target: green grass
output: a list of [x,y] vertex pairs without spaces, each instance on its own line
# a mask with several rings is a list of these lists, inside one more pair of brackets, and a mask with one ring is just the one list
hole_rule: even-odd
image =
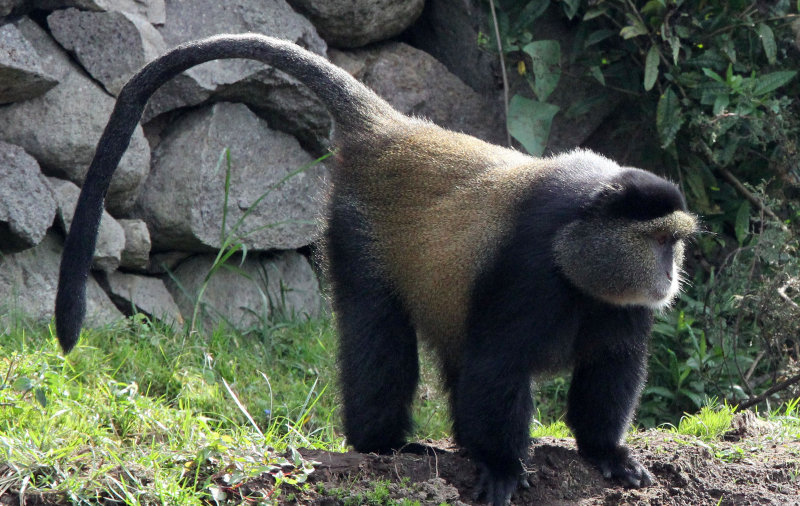
[[[246,335],[220,328],[209,335],[165,327],[138,316],[106,329],[85,331],[75,351],[66,358],[60,351],[51,327],[27,324],[19,318],[0,331],[0,463],[10,466],[0,479],[0,489],[55,492],[75,503],[91,503],[110,498],[125,504],[207,504],[224,495],[227,487],[268,471],[284,482],[301,483],[311,470],[292,448],[305,447],[344,451],[335,378],[335,332],[330,319],[274,322]],[[451,434],[446,398],[440,391],[434,368],[429,359],[422,359],[422,381],[414,411],[417,439],[438,438]],[[729,406],[710,406],[696,415],[687,416],[674,431],[707,441],[717,438],[729,428],[733,412]],[[769,414],[783,437],[800,437],[798,402]],[[532,425],[532,436],[570,437],[562,421]],[[379,484],[365,501],[379,503],[383,488]],[[286,473],[286,454],[293,467]]]
[[127,503],[198,504],[211,493],[211,475],[226,469],[234,481],[265,471],[280,462],[279,454],[291,446],[344,450],[344,440],[333,427],[338,402],[333,392],[333,333],[329,320],[302,322],[274,329],[269,336],[242,336],[229,332],[215,331],[208,339],[158,326],[140,318],[110,329],[86,332],[74,352],[66,359],[58,348],[50,328],[19,324],[0,335],[0,462],[10,463],[12,475],[3,477],[31,490],[58,491],[77,503],[104,497],[113,498]]
[[[287,449],[304,446],[342,452],[346,445],[340,432],[339,403],[335,381],[335,333],[330,319],[279,322],[247,335],[219,329],[208,335],[166,327],[139,316],[101,330],[85,330],[75,350],[67,358],[60,352],[51,326],[31,325],[17,318],[0,335],[0,462],[12,466],[3,481],[31,491],[62,493],[73,502],[91,502],[101,498],[112,498],[126,503],[201,504],[220,492],[211,477],[225,470],[231,484],[279,466]],[[425,362],[425,379],[415,411],[419,438],[444,436],[450,432],[445,400],[438,392],[430,364]],[[302,461],[290,480],[303,479]]]

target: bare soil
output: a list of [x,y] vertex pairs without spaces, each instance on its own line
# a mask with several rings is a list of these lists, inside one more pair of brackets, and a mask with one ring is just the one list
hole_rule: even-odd
[[[732,433],[726,440],[707,444],[696,438],[657,431],[638,433],[629,443],[635,455],[652,473],[656,484],[644,489],[626,489],[621,484],[603,478],[599,471],[579,458],[573,439],[542,438],[531,443],[526,464],[530,488],[518,490],[511,500],[513,505],[607,505],[630,504],[675,505],[800,505],[800,441],[775,443],[762,436]],[[475,504],[476,469],[464,453],[446,440],[426,443],[442,451],[432,457],[402,453],[388,456],[301,450],[305,458],[319,462],[309,479],[310,485],[304,488],[284,487],[276,498],[279,504],[337,505],[352,504],[399,504],[403,499],[423,505],[447,503],[453,505]],[[273,487],[274,481],[264,476],[237,489],[241,499],[256,491],[263,493]]]
[[[526,463],[530,487],[518,490],[512,498],[514,505],[794,505],[800,506],[800,440],[774,442],[775,427],[768,427],[752,416],[736,418],[732,431],[721,441],[706,443],[697,438],[660,431],[639,432],[628,443],[634,454],[650,471],[655,484],[645,489],[627,489],[617,482],[604,479],[598,470],[579,457],[573,439],[540,438],[531,443]],[[265,504],[287,505],[292,504],[336,506],[370,504],[393,505],[446,503],[454,506],[475,504],[476,468],[466,455],[448,440],[423,442],[437,450],[436,455],[334,453],[318,450],[300,449],[305,459],[317,462],[305,486],[290,486],[284,483],[276,490],[274,476],[267,474],[233,487],[226,486],[222,474],[215,481],[226,498],[217,504]],[[0,504],[64,505],[64,497],[57,494],[26,493],[23,502],[13,488],[0,491]],[[112,500],[99,499],[98,503],[119,504]],[[289,466],[282,471],[291,476],[294,470]]]

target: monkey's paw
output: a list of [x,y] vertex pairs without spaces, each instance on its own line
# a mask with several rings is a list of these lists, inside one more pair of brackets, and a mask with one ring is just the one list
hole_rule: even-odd
[[635,488],[640,488],[649,486],[653,484],[653,478],[644,466],[635,459],[627,455],[622,458],[613,457],[609,458],[598,458],[594,459],[598,465],[604,477],[608,479],[613,478],[621,480],[627,486]]
[[494,506],[505,506],[509,504],[512,495],[517,488],[521,478],[517,476],[503,476],[499,477],[495,475],[483,464],[478,464],[480,476],[474,500],[480,502],[486,502]]

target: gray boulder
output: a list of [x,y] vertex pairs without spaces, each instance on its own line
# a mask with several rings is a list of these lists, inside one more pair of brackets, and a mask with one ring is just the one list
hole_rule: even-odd
[[0,18],[4,17],[11,13],[14,9],[23,5],[26,0],[0,0]]
[[[203,294],[200,321],[206,330],[210,330],[223,320],[242,331],[264,323],[269,318],[289,317],[298,315],[319,316],[324,310],[324,300],[321,295],[317,278],[305,257],[295,252],[284,252],[274,255],[250,255],[242,262],[240,257],[230,259],[228,263],[236,269],[218,269],[212,276]],[[165,282],[186,319],[191,319],[195,306],[195,298],[213,264],[216,255],[196,255],[179,265],[174,274],[176,282],[171,279]]]
[[7,253],[18,251],[35,246],[43,239],[55,216],[56,204],[48,184],[35,160],[19,147],[0,141],[0,251]]
[[137,15],[144,18],[152,24],[163,24],[165,21],[165,7],[164,0],[31,0],[31,4],[36,8],[44,10],[52,10],[61,9],[67,7],[74,7],[82,10],[97,11],[112,11],[123,12]]
[[[120,264],[122,252],[125,246],[125,233],[123,228],[104,210],[99,228],[93,262],[93,268],[109,272],[114,271]],[[59,224],[65,233],[69,230],[74,214],[74,209],[81,190],[71,182],[55,178],[48,178],[49,182],[58,205]]]
[[[26,100],[43,94],[57,84],[58,80],[43,69],[39,62],[39,55],[14,24],[0,25],[0,78],[0,104]],[[0,3],[0,16],[2,16],[2,8]]]
[[65,49],[74,54],[83,67],[111,93],[116,96],[132,74],[139,70],[145,64],[165,51],[166,46],[161,36],[155,28],[143,18],[136,15],[118,11],[104,12],[81,11],[74,8],[55,11],[46,18],[52,34]]
[[345,69],[371,88],[403,113],[425,117],[437,124],[452,130],[464,132],[491,142],[502,143],[505,139],[505,129],[502,114],[492,99],[479,94],[447,70],[445,66],[426,53],[403,43],[388,43],[371,48],[345,52],[332,50],[330,56],[333,62]]
[[[10,315],[19,314],[33,318],[38,321],[47,321],[52,318],[62,249],[62,244],[56,233],[50,232],[36,247],[14,254],[0,256],[0,323]],[[118,321],[124,318],[91,275],[87,283],[87,303],[86,326],[100,326]]]
[[151,247],[150,235],[145,222],[138,219],[119,219],[118,222],[124,231],[125,241],[125,246],[121,254],[120,267],[142,271],[146,271],[149,264],[149,254]]
[[[292,41],[318,54],[325,54],[326,46],[309,21],[292,10],[284,0],[231,0],[223,3],[215,0],[195,0],[188,2],[177,0],[167,0],[166,5],[167,22],[158,29],[169,47],[191,40],[221,33],[238,33],[255,32],[269,35]],[[236,82],[260,70],[264,66],[257,62],[242,60],[236,61],[215,61],[204,64],[198,73],[201,80],[212,88]]]
[[399,34],[412,24],[424,9],[424,0],[399,1],[395,0],[288,0],[292,6],[310,18],[312,22],[324,39],[333,46],[348,48],[360,47],[373,42],[389,39]]
[[179,325],[183,324],[183,317],[172,296],[166,288],[162,280],[157,278],[118,272],[108,273],[106,280],[112,300],[125,311],[129,311],[135,306],[137,310],[166,323]]
[[147,222],[154,250],[208,251],[221,245],[227,162],[220,157],[226,147],[230,150],[231,177],[226,222],[228,232],[242,218],[242,223],[236,233],[250,250],[293,249],[309,244],[317,231],[315,220],[321,210],[325,168],[319,164],[282,182],[291,173],[311,163],[314,159],[301,149],[296,139],[286,134],[272,130],[244,105],[223,102],[190,113],[173,124],[154,152],[152,169],[137,205],[137,215]]
[[[47,173],[65,177],[78,184],[82,183],[94,152],[95,146],[114,106],[114,100],[83,73],[40,27],[28,18],[22,18],[15,24],[41,57],[40,63],[45,70],[59,79],[59,84],[43,95],[23,102],[19,102],[0,108],[0,139],[21,146],[36,159]],[[107,208],[118,214],[126,213],[132,206],[140,186],[148,171],[150,151],[141,129],[137,127],[111,183],[106,202]]]
[[[90,74],[104,85],[109,92],[116,96],[131,76],[147,63],[165,52],[167,45],[160,33],[149,23],[140,16],[123,11],[91,12],[74,9],[54,11],[47,19],[53,35],[64,48],[72,52]],[[149,100],[143,115],[144,122],[163,112],[189,105],[196,105],[208,99],[214,89],[212,85],[202,84],[195,69],[190,69],[165,83]]]
[[418,20],[403,36],[413,46],[423,50],[433,56],[465,83],[483,95],[488,95],[496,101],[498,107],[502,108],[502,83],[500,79],[499,57],[495,52],[487,50],[476,43],[481,33],[493,38],[493,29],[485,10],[486,2],[479,0],[427,0],[423,13]]
[[[226,60],[209,62],[190,70],[187,74],[167,84],[153,96],[144,114],[144,122],[174,108],[201,103],[211,96],[216,100],[241,101],[256,108],[268,116],[281,118],[280,128],[310,141],[313,146],[321,146],[330,129],[330,120],[320,102],[296,81],[279,71],[268,69],[261,63],[247,60]],[[236,33],[257,32],[292,41],[318,54],[325,54],[326,46],[309,21],[292,10],[284,0],[234,0],[222,3],[212,0],[194,0],[190,2],[167,0],[166,5],[166,23],[159,30],[168,48],[192,40],[220,33]]]

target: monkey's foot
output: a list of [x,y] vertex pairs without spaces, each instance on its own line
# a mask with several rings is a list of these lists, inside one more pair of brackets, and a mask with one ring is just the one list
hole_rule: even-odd
[[487,502],[493,506],[505,506],[509,504],[511,497],[520,481],[520,477],[514,476],[496,477],[483,463],[478,465],[480,475],[477,487],[477,491],[474,496],[474,500],[480,502]]
[[653,479],[651,475],[644,466],[635,459],[629,455],[628,449],[624,447],[619,447],[614,451],[599,457],[589,457],[589,460],[596,464],[600,469],[604,477],[608,479],[614,478],[622,481],[626,486],[634,488],[640,488],[649,486],[653,484]]

